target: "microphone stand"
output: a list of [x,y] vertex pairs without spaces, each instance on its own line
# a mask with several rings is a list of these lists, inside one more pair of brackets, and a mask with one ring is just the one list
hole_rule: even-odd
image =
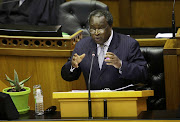
[[172,35],[173,33],[172,39],[173,39],[177,38],[175,36],[176,29],[175,22],[175,13],[174,9],[175,5],[175,0],[174,0],[173,5],[172,18]]
[[91,63],[89,76],[88,83],[88,109],[89,115],[88,119],[93,119],[92,115],[92,111],[91,100],[90,85],[90,81],[92,69],[93,62],[95,54],[93,52],[92,54],[92,59]]

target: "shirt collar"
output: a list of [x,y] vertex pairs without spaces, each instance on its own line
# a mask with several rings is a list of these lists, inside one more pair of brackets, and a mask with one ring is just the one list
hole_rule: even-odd
[[[111,34],[109,38],[104,44],[104,46],[105,44],[108,48],[110,44],[113,36],[113,30],[111,30]],[[100,44],[97,44],[97,47],[100,47]]]

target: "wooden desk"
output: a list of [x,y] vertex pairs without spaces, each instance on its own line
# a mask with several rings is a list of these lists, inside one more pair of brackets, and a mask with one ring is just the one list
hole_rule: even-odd
[[[124,117],[116,118],[110,118],[106,119],[100,118],[95,118],[92,120],[87,119],[89,118],[71,118],[73,117],[67,118],[62,118],[59,116],[60,112],[58,111],[53,114],[46,114],[42,116],[35,116],[35,115],[34,111],[30,110],[27,114],[23,115],[21,115],[19,119],[11,121],[11,122],[15,122],[19,121],[23,122],[32,121],[40,122],[44,121],[49,122],[57,122],[61,121],[68,122],[97,122],[95,121],[102,122],[180,122],[180,118],[177,117],[178,112],[176,111],[167,111],[163,110],[147,111],[141,112],[141,114],[137,117],[130,117],[122,118]],[[5,121],[2,122],[10,122],[5,120]]]
[[164,64],[165,76],[165,80],[166,98],[166,105],[168,110],[177,110],[180,105],[180,35],[180,29],[177,34],[176,39],[168,39],[164,47]]

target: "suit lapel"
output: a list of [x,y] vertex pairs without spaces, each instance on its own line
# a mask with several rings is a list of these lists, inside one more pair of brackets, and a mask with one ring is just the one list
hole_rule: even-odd
[[91,38],[91,42],[90,40],[89,45],[88,56],[91,61],[92,59],[92,54],[94,51],[96,57],[97,52],[96,45],[96,44]]
[[[117,54],[117,52],[116,48],[118,47],[119,43],[118,39],[117,41],[117,36],[115,32],[114,31],[113,37],[110,44],[107,52],[113,52],[111,53]],[[103,67],[102,65],[101,73],[105,72],[103,71],[106,70],[107,66],[105,62],[103,62]]]
[[91,63],[92,59],[92,54],[94,51],[95,55],[93,63],[93,70],[98,71],[99,69],[99,64],[98,66],[99,62],[98,64],[97,50],[97,46],[95,42],[91,39],[90,44],[89,42],[89,47],[90,47],[88,51],[88,55],[90,63]]
[[114,32],[112,40],[108,49],[108,52],[112,52],[115,53],[112,51],[116,51],[115,50],[119,45],[119,41],[117,39],[117,34]]

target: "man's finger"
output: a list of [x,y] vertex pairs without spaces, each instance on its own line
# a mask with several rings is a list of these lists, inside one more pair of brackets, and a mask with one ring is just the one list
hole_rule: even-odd
[[113,63],[106,63],[106,65],[113,65]]
[[106,55],[113,55],[115,54],[111,52],[107,52]]
[[115,57],[111,55],[106,55],[103,57],[113,59]]
[[75,53],[74,56],[77,56],[79,54]]
[[78,68],[78,63],[76,61],[75,66],[75,68]]
[[84,57],[85,57],[85,53],[79,56],[82,60]]
[[76,62],[72,62],[72,66],[76,68],[78,68],[78,63]]
[[73,56],[72,60],[75,60],[76,58],[77,57]]
[[107,62],[111,62],[111,59],[109,58],[105,58],[105,60],[103,61]]

